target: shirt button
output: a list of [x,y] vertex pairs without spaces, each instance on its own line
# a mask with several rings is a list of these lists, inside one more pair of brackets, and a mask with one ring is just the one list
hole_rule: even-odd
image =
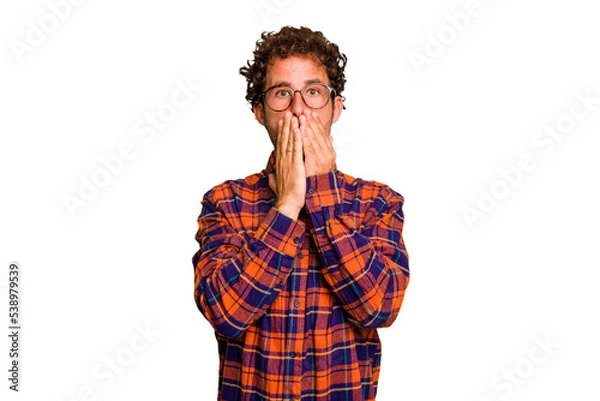
[[294,304],[295,308],[296,306],[297,308],[301,306],[301,303],[299,301],[295,301]]
[[298,239],[297,237],[293,239],[294,243],[298,244],[299,242],[299,237]]
[[291,352],[290,355],[291,358],[295,358],[296,357],[296,353],[295,352]]
[[300,259],[304,258],[304,254],[303,253],[299,253],[298,256],[299,260]]
[[315,192],[314,187],[313,189],[312,187],[308,189],[308,193],[311,194],[313,194]]
[[281,281],[276,285],[279,287],[283,287],[283,283],[284,285],[283,281]]

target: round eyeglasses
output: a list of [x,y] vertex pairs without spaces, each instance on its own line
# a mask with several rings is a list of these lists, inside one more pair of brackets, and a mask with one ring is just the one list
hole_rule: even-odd
[[286,86],[275,86],[268,89],[262,94],[269,108],[277,112],[286,110],[292,103],[296,92],[300,92],[302,99],[307,106],[312,109],[319,109],[324,107],[328,104],[334,89],[322,83],[311,83],[300,89],[292,89]]

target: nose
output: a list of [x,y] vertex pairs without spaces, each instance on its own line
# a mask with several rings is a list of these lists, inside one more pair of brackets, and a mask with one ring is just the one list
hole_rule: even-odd
[[291,112],[297,117],[299,117],[303,112],[306,107],[307,107],[299,91],[295,91],[293,97],[291,107]]

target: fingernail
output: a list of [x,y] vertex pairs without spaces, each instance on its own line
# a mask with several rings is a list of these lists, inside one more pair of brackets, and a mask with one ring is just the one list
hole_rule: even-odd
[[302,120],[306,120],[306,116],[305,115],[301,115],[300,118]]
[[318,115],[316,112],[313,112],[312,115],[315,119]]

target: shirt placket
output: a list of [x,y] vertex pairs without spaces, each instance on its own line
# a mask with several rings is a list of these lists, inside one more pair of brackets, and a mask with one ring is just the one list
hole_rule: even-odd
[[289,304],[290,318],[287,335],[288,341],[286,345],[286,357],[291,368],[291,372],[286,381],[286,397],[283,401],[300,401],[301,395],[301,382],[303,374],[304,349],[306,310],[306,293],[308,265],[310,258],[310,243],[307,232],[306,238],[295,259],[293,265],[293,271],[291,279]]

